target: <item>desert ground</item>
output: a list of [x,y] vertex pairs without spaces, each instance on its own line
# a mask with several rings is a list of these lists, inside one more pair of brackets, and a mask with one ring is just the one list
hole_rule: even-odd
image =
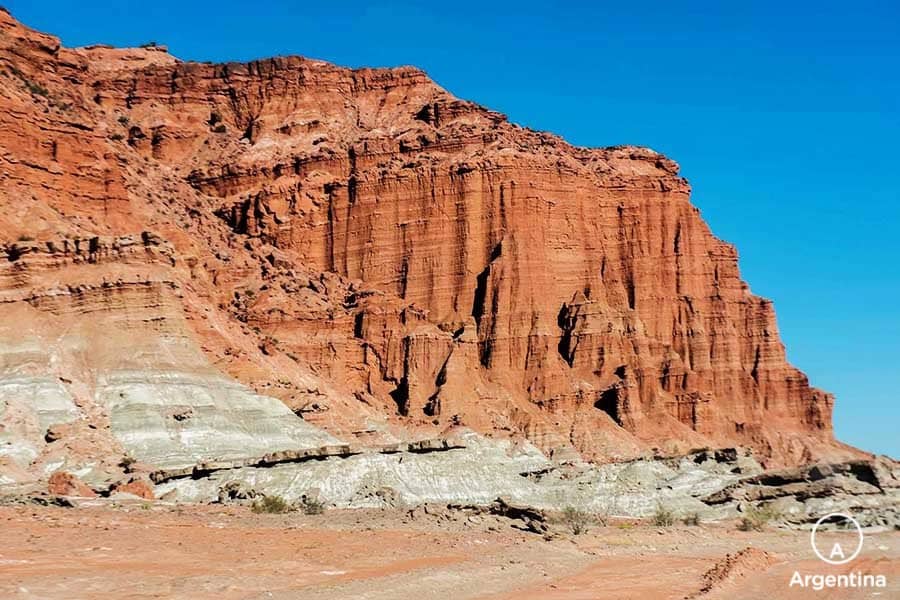
[[[75,598],[306,599],[534,599],[831,598],[896,598],[900,592],[900,531],[867,532],[862,554],[848,565],[828,567],[811,553],[808,532],[770,527],[762,531],[741,532],[733,521],[661,527],[645,522],[612,519],[575,536],[565,522],[552,522],[548,535],[520,530],[520,520],[431,506],[413,510],[336,510],[318,514],[256,514],[245,506],[194,506],[94,501],[72,508],[26,505],[0,507],[3,541],[0,547],[0,598]],[[794,570],[804,573],[873,573],[887,576],[888,588],[814,590],[788,586]]]

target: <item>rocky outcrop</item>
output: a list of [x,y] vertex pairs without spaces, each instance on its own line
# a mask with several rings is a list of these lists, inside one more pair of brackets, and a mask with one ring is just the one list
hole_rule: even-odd
[[879,457],[872,460],[859,460],[842,463],[822,463],[772,471],[744,478],[704,498],[705,503],[712,506],[765,506],[789,522],[810,524],[829,513],[842,512],[853,515],[864,526],[900,527],[900,464],[886,457]]
[[96,497],[96,492],[72,474],[62,471],[58,471],[52,474],[48,481],[48,493],[63,496],[90,497]]
[[[557,463],[587,459],[601,462],[707,446],[749,445],[771,466],[860,456],[832,439],[831,398],[786,362],[771,302],[753,295],[738,274],[736,250],[713,236],[692,204],[676,163],[649,149],[628,146],[602,149],[576,148],[555,136],[518,127],[499,114],[454,97],[416,69],[350,69],[297,57],[218,65],[181,62],[160,49],[63,48],[56,38],[29,29],[0,11],[0,416],[0,460],[10,465],[3,478],[44,477],[61,463],[102,484],[113,482],[123,457],[144,462],[152,469],[192,469],[201,462],[242,462],[272,453],[301,451],[341,442],[370,446],[437,437],[458,426],[534,448]],[[393,461],[389,453],[352,460]]]
[[581,462],[564,464],[549,460],[529,442],[514,444],[508,440],[489,440],[467,429],[456,430],[453,444],[427,444],[427,448],[403,447],[389,451],[362,451],[349,448],[319,453],[316,459],[223,464],[196,467],[191,473],[155,474],[157,495],[188,502],[212,502],[231,489],[253,489],[293,501],[314,490],[320,501],[334,508],[383,507],[388,496],[392,506],[457,503],[486,506],[503,497],[505,504],[535,509],[558,510],[567,505],[599,515],[650,516],[662,505],[682,516],[696,511],[711,519],[734,514],[734,504],[710,507],[700,499],[761,470],[759,464],[744,452],[734,451],[720,455],[705,451],[671,459],[645,459],[597,466]]
[[330,457],[346,458],[362,454],[384,454],[441,452],[466,447],[459,440],[435,439],[426,439],[407,443],[400,443],[368,447],[345,444],[334,444],[317,447],[273,452],[260,457],[251,457],[234,460],[221,459],[213,461],[203,461],[192,466],[170,469],[159,469],[152,472],[149,477],[154,483],[159,484],[178,479],[190,477],[195,479],[208,476],[215,472],[241,469],[245,467],[261,467],[265,468],[283,464],[320,460]]
[[543,511],[559,511],[567,507],[597,517],[652,518],[662,510],[676,520],[716,521],[740,518],[754,510],[767,515],[768,526],[807,527],[832,512],[850,512],[864,527],[900,527],[900,488],[897,484],[898,463],[885,459],[816,465],[808,468],[765,471],[749,453],[741,449],[701,450],[679,457],[641,459],[600,465],[579,462],[562,464],[547,459],[529,442],[514,447],[507,441],[487,440],[472,431],[459,430],[452,445],[435,440],[421,448],[406,445],[397,448],[367,449],[333,446],[282,457],[275,456],[243,462],[197,465],[193,469],[153,473],[157,494],[171,500],[190,502],[248,502],[260,494],[276,495],[291,503],[311,494],[326,508],[398,508],[443,505],[467,506],[523,520],[526,529],[540,533]]
[[111,495],[127,494],[148,500],[154,500],[155,496],[152,484],[148,481],[138,478],[133,478],[128,481],[119,482],[110,489]]
[[336,439],[296,417],[285,404],[230,380],[214,369],[191,336],[182,306],[183,291],[171,272],[172,260],[166,244],[145,233],[142,242],[129,238],[104,241],[100,239],[31,243],[24,250],[22,242],[7,249],[9,260],[0,270],[0,277],[14,282],[0,293],[0,360],[0,398],[4,403],[4,430],[10,441],[4,450],[22,466],[55,465],[58,458],[96,470],[95,477],[102,480],[124,455],[158,467],[176,467],[202,460],[236,458],[288,447],[318,446]]

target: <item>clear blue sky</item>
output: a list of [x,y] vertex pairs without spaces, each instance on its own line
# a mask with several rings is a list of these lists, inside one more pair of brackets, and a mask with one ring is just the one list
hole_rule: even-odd
[[575,3],[563,9],[546,2],[478,3],[237,2],[233,1],[78,2],[3,0],[14,15],[30,26],[59,35],[67,46],[102,42],[134,46],[154,39],[182,59],[224,61],[297,53],[349,66],[418,65],[452,93],[507,113],[514,122],[561,134],[576,144],[599,146],[628,143],[652,147],[677,160],[694,187],[694,200],[717,235],[738,245],[743,275],[755,293],[774,299],[789,357],[817,385],[837,394],[835,425],[839,438],[866,449],[900,456],[900,178],[900,8],[896,1],[658,2]]

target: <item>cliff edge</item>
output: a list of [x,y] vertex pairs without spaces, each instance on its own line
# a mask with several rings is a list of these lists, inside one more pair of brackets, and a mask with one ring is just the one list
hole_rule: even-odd
[[[223,65],[182,62],[159,47],[120,49],[103,46],[71,49],[0,12],[0,407],[9,449],[0,456],[9,469],[45,469],[91,457],[92,465],[113,469],[123,452],[139,451],[165,465],[201,460],[190,440],[219,457],[236,455],[253,440],[312,447],[335,439],[382,443],[446,434],[464,426],[485,435],[532,443],[550,458],[608,461],[707,446],[746,446],[773,466],[857,457],[859,452],[835,441],[831,425],[832,399],[786,361],[771,301],[753,295],[739,274],[737,250],[714,236],[690,201],[690,188],[675,162],[645,147],[578,148],[556,136],[519,127],[496,112],[452,96],[415,68],[349,69],[297,56]],[[298,414],[306,423],[278,423]]]

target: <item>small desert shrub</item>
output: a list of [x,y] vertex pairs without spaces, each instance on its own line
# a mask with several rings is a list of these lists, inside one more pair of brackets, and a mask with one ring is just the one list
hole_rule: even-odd
[[120,141],[124,139],[124,135],[120,133],[114,133],[108,137],[110,138],[108,139],[115,141]]
[[592,517],[589,513],[577,509],[571,506],[568,506],[563,509],[562,516],[563,523],[571,530],[574,535],[580,535],[587,532],[589,527],[594,521]]
[[325,511],[325,507],[324,503],[316,498],[304,496],[300,500],[300,507],[303,512],[308,515],[316,515],[321,514]]
[[122,125],[128,125],[130,120],[128,116],[123,115],[118,117],[117,121]]
[[777,510],[770,506],[763,506],[755,507],[751,505],[747,507],[737,527],[743,531],[763,531],[769,522],[779,519],[781,515]]
[[683,518],[683,524],[690,526],[700,526],[700,517],[698,513],[694,512],[687,515]]
[[294,509],[288,502],[281,497],[273,495],[274,496],[264,496],[254,501],[252,505],[252,511],[255,513],[280,514],[290,512]]
[[660,527],[668,527],[674,525],[676,520],[674,512],[658,504],[657,509],[652,518],[653,524]]
[[23,242],[25,242],[34,241],[34,237],[30,236],[26,234],[23,234],[18,237],[18,241]]
[[40,84],[32,81],[21,71],[15,67],[11,67],[10,71],[12,74],[20,79],[26,88],[31,94],[45,97],[49,97],[49,90]]
[[127,473],[131,471],[132,466],[136,463],[136,459],[131,456],[127,454],[122,457],[118,465]]
[[32,95],[37,95],[45,97],[49,97],[49,91],[43,86],[37,83],[25,80],[26,87]]

